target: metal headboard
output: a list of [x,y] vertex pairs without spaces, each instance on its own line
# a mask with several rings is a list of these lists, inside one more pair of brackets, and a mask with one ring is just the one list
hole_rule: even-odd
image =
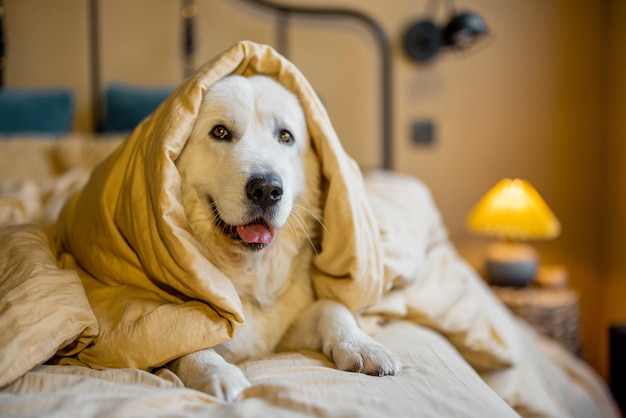
[[[390,43],[387,34],[379,23],[369,16],[359,11],[342,8],[317,8],[286,5],[262,0],[245,0],[243,1],[277,12],[277,49],[286,56],[288,49],[288,27],[289,17],[293,15],[309,16],[315,18],[333,18],[352,19],[358,21],[371,31],[376,40],[380,59],[380,83],[382,102],[380,107],[381,115],[381,141],[382,169],[392,169],[392,141],[393,137],[392,116],[392,88],[391,83],[392,63]],[[97,130],[100,119],[102,105],[100,101],[100,55],[99,0],[90,0],[89,5],[90,35],[90,52],[92,108],[93,120]],[[186,26],[185,31],[183,50],[187,53],[193,53],[193,46],[192,31]],[[188,0],[182,0],[184,6]],[[192,22],[185,22],[186,25]]]

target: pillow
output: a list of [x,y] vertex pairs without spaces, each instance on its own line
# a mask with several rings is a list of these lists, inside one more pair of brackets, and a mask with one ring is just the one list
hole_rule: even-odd
[[73,120],[75,101],[72,91],[60,88],[54,88],[39,90],[31,90],[12,88],[8,89],[0,89],[0,134],[7,134],[23,133],[64,134],[71,130]]
[[170,95],[173,90],[171,87],[151,87],[131,86],[117,83],[113,83],[105,90],[105,97],[103,121],[100,127],[101,132],[123,132],[132,131],[143,119],[149,115]]
[[7,385],[33,368],[51,358],[57,353],[64,355],[71,355],[82,349],[97,335],[98,327],[96,319],[87,300],[81,281],[75,271],[59,269],[56,264],[43,228],[32,224],[0,228],[0,330],[0,387]]

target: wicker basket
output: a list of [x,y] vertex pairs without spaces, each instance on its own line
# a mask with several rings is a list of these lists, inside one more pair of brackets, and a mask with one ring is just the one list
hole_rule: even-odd
[[492,287],[495,293],[512,312],[525,320],[541,334],[551,337],[559,342],[572,353],[580,356],[582,347],[580,337],[579,299],[577,293],[567,288],[550,288],[532,287],[522,288],[500,287]]

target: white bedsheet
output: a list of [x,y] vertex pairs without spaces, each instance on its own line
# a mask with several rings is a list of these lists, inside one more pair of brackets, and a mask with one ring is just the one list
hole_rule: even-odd
[[502,418],[518,416],[515,412],[484,383],[479,376],[439,334],[407,322],[399,322],[385,328],[376,338],[399,355],[404,365],[400,375],[391,377],[375,377],[336,370],[325,357],[317,353],[282,353],[244,363],[240,366],[253,384],[235,403],[225,403],[205,394],[185,388],[177,377],[165,368],[153,374],[133,369],[116,369],[98,371],[76,366],[40,366],[0,392],[0,408],[3,416],[165,416],[205,417],[209,416],[274,417],[321,416],[330,417],[459,417],[466,416]]

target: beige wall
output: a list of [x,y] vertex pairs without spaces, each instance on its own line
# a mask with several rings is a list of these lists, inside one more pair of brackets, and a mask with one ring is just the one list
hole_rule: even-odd
[[[353,7],[375,17],[386,29],[393,46],[394,140],[395,169],[421,177],[430,185],[460,252],[473,262],[478,262],[487,241],[468,234],[463,227],[465,216],[479,197],[502,177],[522,177],[532,181],[563,223],[563,234],[553,242],[537,243],[545,262],[568,266],[572,286],[581,292],[582,324],[586,358],[602,372],[606,365],[606,330],[608,323],[626,319],[626,307],[619,296],[626,294],[625,262],[621,254],[626,248],[624,214],[626,173],[620,162],[626,155],[626,123],[621,116],[626,109],[625,47],[626,33],[621,24],[626,17],[626,7],[621,0],[513,0],[456,0],[457,8],[478,11],[488,23],[493,34],[478,52],[468,53],[444,53],[431,65],[417,65],[405,58],[399,43],[405,27],[424,13],[425,0],[317,0],[290,0],[290,3]],[[371,33],[354,22],[330,20],[319,22],[298,18],[291,21],[289,55],[318,90],[348,151],[366,168],[379,162],[379,116],[378,58]],[[7,84],[17,86],[65,85],[77,90],[79,108],[74,129],[90,130],[87,1],[75,0],[6,0],[9,47]],[[102,2],[102,84],[115,80],[148,85],[172,85],[181,81],[179,0],[107,0]],[[273,15],[237,0],[199,0],[197,65],[243,38],[275,45],[276,32]],[[438,126],[435,146],[417,148],[408,141],[411,120],[431,118]],[[445,22],[444,0],[436,20]]]

